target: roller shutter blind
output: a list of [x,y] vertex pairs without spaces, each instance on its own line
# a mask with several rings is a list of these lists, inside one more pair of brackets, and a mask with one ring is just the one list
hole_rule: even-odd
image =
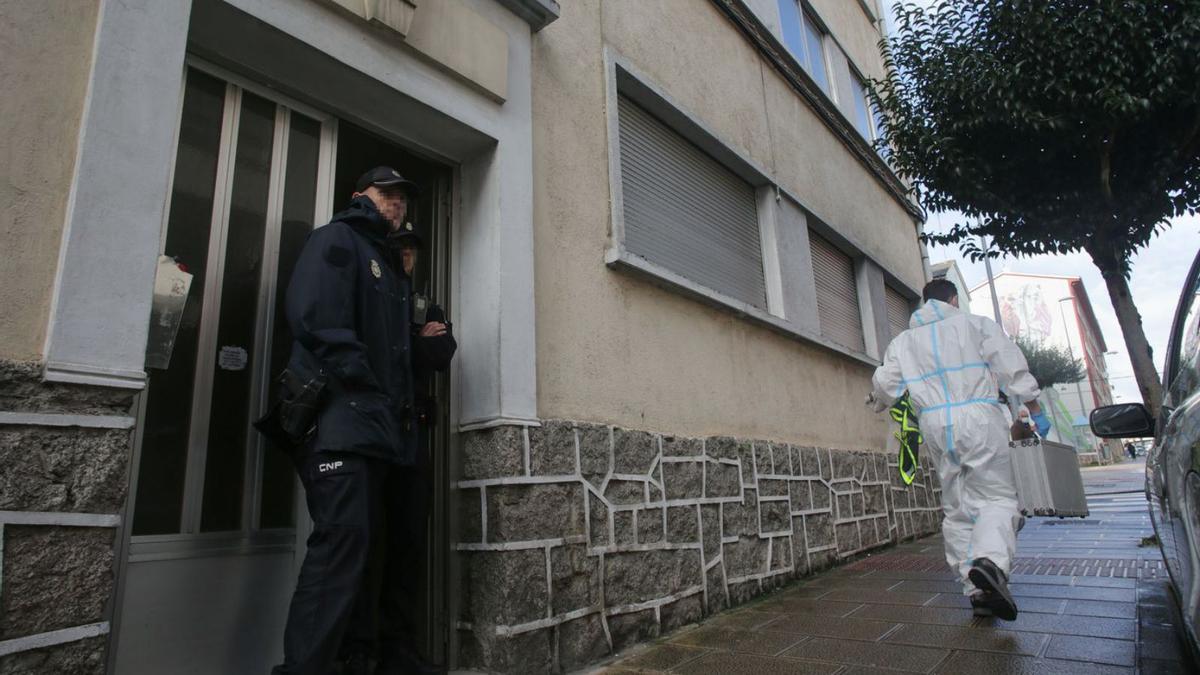
[[907,329],[912,310],[910,300],[889,286],[885,286],[887,320],[890,328],[890,336],[894,338],[898,334]]
[[623,95],[618,104],[621,175],[626,250],[700,285],[760,308],[767,308],[759,226],[753,187]]
[[865,344],[853,259],[818,234],[810,230],[809,235],[821,331],[823,336],[855,351],[865,352]]

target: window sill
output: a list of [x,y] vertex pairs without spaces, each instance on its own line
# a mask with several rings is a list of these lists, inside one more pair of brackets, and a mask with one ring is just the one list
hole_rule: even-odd
[[271,554],[294,551],[296,534],[294,529],[272,529],[253,532],[219,532],[194,534],[142,535],[130,537],[129,562],[134,563],[162,560],[185,559],[239,555]]
[[761,308],[725,295],[687,279],[663,267],[622,249],[612,248],[605,255],[606,265],[611,269],[632,274],[664,288],[678,292],[709,305],[729,312],[787,337],[818,346],[842,356],[872,367],[880,365],[879,361],[865,354],[851,350],[822,336],[801,329],[794,324]]
[[877,10],[872,5],[871,0],[858,0],[858,4],[866,16],[870,19],[873,24],[877,24],[883,18],[877,14]]

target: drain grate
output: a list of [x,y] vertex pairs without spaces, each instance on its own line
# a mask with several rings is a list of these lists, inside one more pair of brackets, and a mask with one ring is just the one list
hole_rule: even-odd
[[1167,577],[1167,572],[1161,560],[1149,559],[1127,559],[1033,558],[1017,558],[1014,562],[1011,574],[1058,576],[1106,577],[1144,579],[1154,579]]

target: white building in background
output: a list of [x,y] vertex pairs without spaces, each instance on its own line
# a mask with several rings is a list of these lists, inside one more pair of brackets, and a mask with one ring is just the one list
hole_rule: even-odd
[[[1001,321],[1006,333],[1014,337],[1020,336],[1067,350],[1084,364],[1086,377],[1078,383],[1055,385],[1057,395],[1052,404],[1054,416],[1060,431],[1065,431],[1061,422],[1069,419],[1074,429],[1074,439],[1063,438],[1082,450],[1096,448],[1099,442],[1088,429],[1088,416],[1094,408],[1113,403],[1105,356],[1108,349],[1081,278],[1075,277],[1039,275],[1003,272],[994,278],[1001,314]],[[982,283],[971,290],[971,298],[981,315],[991,316],[992,298],[987,283]],[[1110,452],[1119,452],[1115,443],[1110,443]]]
[[955,260],[949,260],[930,265],[930,271],[931,279],[945,279],[950,281],[958,288],[960,309],[967,313],[971,313],[970,304],[970,288],[965,279],[960,268]]

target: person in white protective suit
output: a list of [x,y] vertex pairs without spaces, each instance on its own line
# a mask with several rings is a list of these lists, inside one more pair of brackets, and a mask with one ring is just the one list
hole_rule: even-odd
[[946,280],[934,280],[923,291],[924,304],[911,316],[909,329],[894,337],[873,377],[873,391],[868,400],[878,412],[888,408],[907,391],[918,417],[924,446],[938,470],[942,486],[943,532],[947,562],[959,577],[977,615],[993,615],[1008,620],[1014,620],[1018,611],[1006,584],[1016,549],[1016,532],[1024,521],[1020,515],[1009,453],[1009,421],[998,398],[1000,391],[1017,404],[1025,402],[1040,433],[1044,436],[1051,426],[1036,400],[1040,392],[1021,351],[995,321],[959,311],[956,286]]

